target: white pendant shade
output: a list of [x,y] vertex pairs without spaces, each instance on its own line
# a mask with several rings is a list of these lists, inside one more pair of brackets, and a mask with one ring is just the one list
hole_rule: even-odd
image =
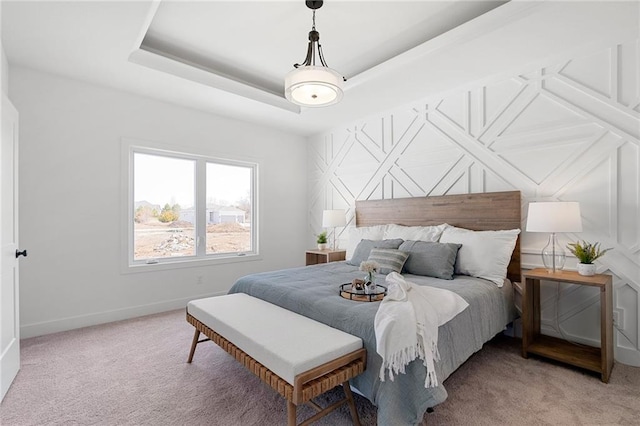
[[291,102],[301,106],[312,107],[321,107],[331,105],[340,101],[343,96],[342,85],[343,81],[343,77],[334,70],[330,68],[322,66],[300,66],[287,74],[285,78],[285,97]]

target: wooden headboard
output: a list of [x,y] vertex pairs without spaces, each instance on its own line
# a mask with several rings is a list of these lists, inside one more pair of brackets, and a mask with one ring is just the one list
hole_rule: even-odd
[[[501,192],[453,195],[377,200],[356,201],[356,226],[369,226],[393,223],[408,226],[425,226],[446,223],[458,227],[474,230],[500,230],[521,228],[521,198],[520,191]],[[519,282],[521,274],[520,255],[520,238],[518,238],[507,272],[507,277],[513,282]]]

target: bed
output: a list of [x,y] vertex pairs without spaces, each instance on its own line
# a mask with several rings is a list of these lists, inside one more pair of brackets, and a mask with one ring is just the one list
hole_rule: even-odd
[[[426,373],[421,361],[413,361],[408,367],[406,373],[396,376],[394,380],[380,381],[379,374],[382,359],[376,352],[374,318],[380,302],[356,302],[339,297],[339,286],[363,275],[359,268],[344,261],[249,275],[241,278],[231,288],[230,293],[243,292],[267,301],[362,338],[367,350],[367,370],[351,381],[356,390],[378,407],[378,425],[420,424],[427,409],[443,402],[448,397],[443,381],[486,342],[502,331],[515,317],[511,281],[520,281],[520,257],[519,238],[516,238],[515,245],[508,261],[507,276],[501,287],[486,279],[464,275],[454,275],[452,280],[402,273],[407,280],[417,284],[447,289],[456,293],[469,303],[469,307],[450,321],[439,327],[438,348],[441,358],[435,365],[440,386],[429,388],[424,387]],[[369,201],[356,201],[356,227],[366,229],[379,225],[394,224],[414,227],[447,224],[455,227],[478,231],[514,230],[520,227],[521,200],[519,191]]]

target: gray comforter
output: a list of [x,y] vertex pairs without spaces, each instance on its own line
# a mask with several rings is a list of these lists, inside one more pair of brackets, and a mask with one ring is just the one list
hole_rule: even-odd
[[[514,314],[511,285],[507,282],[503,288],[498,288],[495,284],[485,280],[466,276],[455,276],[454,280],[444,280],[421,276],[405,275],[407,280],[419,284],[448,289],[458,294],[466,300],[470,306],[449,322],[439,327],[438,346],[441,359],[436,365],[439,387],[424,389],[425,369],[421,361],[414,361],[408,366],[406,374],[397,375],[393,382],[387,378],[383,383],[378,379],[382,359],[376,352],[374,319],[380,302],[358,302],[345,299],[339,296],[339,285],[350,282],[354,278],[362,278],[363,273],[356,268],[341,261],[326,264],[248,275],[238,280],[231,289],[230,293],[243,292],[270,302],[361,338],[367,351],[367,370],[350,382],[356,389],[378,407],[378,425],[413,425],[421,422],[426,409],[443,402],[448,396],[442,382],[469,357],[513,320]],[[378,275],[378,283],[383,283],[385,275]]]

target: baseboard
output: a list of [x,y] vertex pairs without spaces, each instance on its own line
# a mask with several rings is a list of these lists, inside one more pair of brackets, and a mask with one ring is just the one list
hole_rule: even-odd
[[138,317],[167,311],[176,309],[185,308],[187,303],[191,300],[225,294],[225,292],[219,292],[193,296],[144,305],[129,307],[120,309],[89,314],[36,323],[20,325],[20,337],[23,339],[75,329]]

